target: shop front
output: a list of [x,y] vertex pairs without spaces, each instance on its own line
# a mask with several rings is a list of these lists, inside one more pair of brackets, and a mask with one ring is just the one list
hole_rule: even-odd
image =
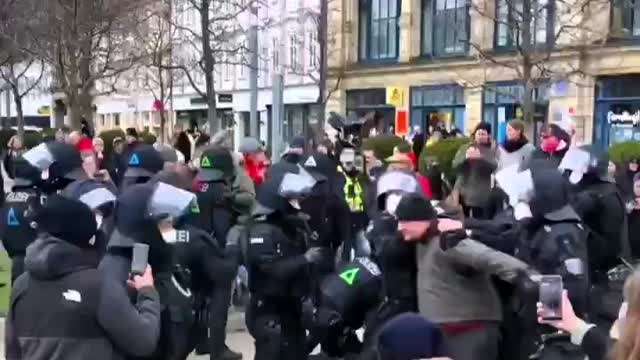
[[614,144],[627,141],[640,141],[640,86],[638,86],[640,79],[640,74],[620,77],[607,77],[599,78],[596,83],[596,105],[594,123],[594,144],[606,148]]
[[395,126],[395,107],[391,106],[386,103],[386,88],[378,89],[348,90],[346,93],[347,113],[346,115],[347,119],[358,120],[364,119],[373,121],[379,132],[388,131],[391,127]]
[[443,126],[449,131],[456,129],[463,133],[465,132],[466,112],[464,92],[464,88],[457,85],[443,85],[439,86],[435,86],[415,87],[411,88],[411,127],[419,126],[424,130],[429,132],[434,128]]
[[[483,121],[491,124],[493,129],[492,134],[498,143],[502,143],[506,138],[506,126],[509,121],[517,119],[522,121],[524,118],[522,103],[524,96],[524,85],[515,83],[494,83],[487,84],[483,92]],[[534,90],[534,100],[535,104],[534,121],[535,125],[529,135],[534,142],[538,141],[540,131],[547,118],[549,106],[549,86],[542,86]]]

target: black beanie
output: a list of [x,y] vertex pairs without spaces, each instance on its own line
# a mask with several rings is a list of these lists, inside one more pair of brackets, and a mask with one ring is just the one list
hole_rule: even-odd
[[43,208],[36,214],[34,219],[40,230],[62,240],[82,248],[93,248],[94,244],[92,240],[97,231],[97,225],[94,214],[88,206],[77,200],[71,199],[58,195],[53,195],[47,199],[47,201]]
[[491,134],[492,128],[491,124],[487,122],[480,122],[476,127],[474,130],[473,134],[474,134],[479,130],[484,130],[489,134]]
[[398,221],[429,221],[437,218],[437,212],[432,206],[429,200],[423,196],[411,193],[410,194],[404,195],[399,202],[395,211]]

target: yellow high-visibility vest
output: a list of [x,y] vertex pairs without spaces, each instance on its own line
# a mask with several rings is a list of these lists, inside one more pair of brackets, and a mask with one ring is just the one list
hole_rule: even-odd
[[[346,181],[344,189],[345,199],[349,207],[352,212],[364,212],[364,204],[363,197],[364,193],[360,184],[357,180],[355,181],[349,177],[345,176]],[[349,189],[353,186],[353,194],[349,194]]]

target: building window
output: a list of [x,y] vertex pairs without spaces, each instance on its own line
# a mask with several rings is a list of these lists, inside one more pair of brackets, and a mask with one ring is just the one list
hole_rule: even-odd
[[114,126],[119,127],[120,125],[120,115],[119,113],[115,113],[113,119],[114,117]]
[[298,43],[297,36],[294,35],[290,37],[290,63],[291,71],[295,73],[298,69],[299,60],[298,57]]
[[361,60],[373,60],[396,59],[398,55],[399,24],[400,4],[400,0],[360,0],[360,12],[359,17],[360,27],[359,31],[360,53]]
[[225,81],[230,81],[231,79],[231,66],[228,61],[230,61],[227,59],[224,65],[225,71]]
[[273,63],[274,71],[278,71],[279,63],[279,44],[278,39],[275,39],[275,37],[272,41],[272,45],[273,45],[272,49],[273,53]]
[[524,24],[526,20],[522,14],[530,13],[530,24],[526,29],[530,30],[531,44],[553,44],[554,40],[553,21],[553,0],[497,0],[496,7],[496,20],[495,43],[497,48],[507,48],[520,47],[524,44],[522,30],[525,29]]
[[470,21],[468,0],[423,0],[422,5],[422,53],[427,56],[434,56],[436,57],[465,54],[468,50],[469,28]]
[[318,42],[317,33],[313,32],[312,31],[309,35],[309,67],[314,70],[317,66],[319,61],[318,56]]
[[265,74],[265,85],[267,82],[268,77],[269,79],[270,73],[270,69],[269,52],[269,48],[267,47],[263,47],[262,49],[263,65],[263,70]]
[[612,34],[617,37],[623,38],[634,37],[640,37],[640,0],[612,0],[611,13],[611,24]]

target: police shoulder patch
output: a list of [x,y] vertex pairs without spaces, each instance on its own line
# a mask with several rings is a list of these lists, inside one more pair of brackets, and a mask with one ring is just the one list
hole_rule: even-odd
[[313,156],[309,156],[309,157],[305,162],[303,165],[307,167],[317,167],[317,164],[314,157]]
[[140,163],[139,159],[137,154],[134,153],[130,158],[128,165],[133,166],[138,166]]

